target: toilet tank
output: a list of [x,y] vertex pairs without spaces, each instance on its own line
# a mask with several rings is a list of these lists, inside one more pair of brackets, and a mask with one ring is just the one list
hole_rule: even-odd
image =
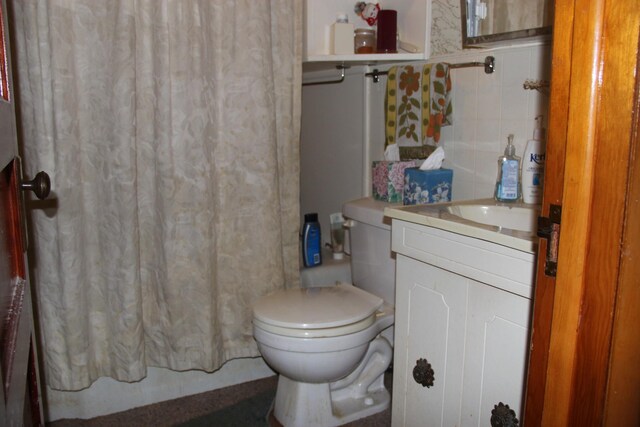
[[321,247],[322,255],[322,265],[311,267],[304,267],[302,260],[300,263],[300,279],[302,288],[325,286],[332,286],[338,283],[351,283],[352,279],[350,261],[350,257],[346,255],[341,259],[338,260],[333,258],[333,253],[329,248]]
[[395,255],[391,250],[391,219],[384,217],[383,208],[394,205],[384,202],[375,200],[371,198],[363,198],[345,203],[342,210],[344,217],[352,221],[349,231],[350,239],[351,267],[352,283],[356,286],[382,298],[391,304],[395,304]]

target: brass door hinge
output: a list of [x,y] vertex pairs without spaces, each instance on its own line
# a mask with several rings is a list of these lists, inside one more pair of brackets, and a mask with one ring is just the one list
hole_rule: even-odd
[[557,272],[558,252],[562,206],[551,204],[550,207],[549,217],[538,217],[538,229],[537,234],[539,237],[547,239],[547,247],[545,261],[545,274],[551,277],[555,277]]

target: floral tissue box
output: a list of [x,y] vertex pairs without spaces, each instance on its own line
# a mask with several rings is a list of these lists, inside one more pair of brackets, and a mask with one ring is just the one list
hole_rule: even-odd
[[453,170],[444,168],[424,171],[417,168],[406,168],[404,174],[403,205],[425,204],[451,201]]
[[403,199],[403,190],[405,175],[405,169],[419,166],[420,160],[410,160],[408,161],[373,161],[372,172],[373,197],[377,200],[386,201],[392,203],[400,203]]

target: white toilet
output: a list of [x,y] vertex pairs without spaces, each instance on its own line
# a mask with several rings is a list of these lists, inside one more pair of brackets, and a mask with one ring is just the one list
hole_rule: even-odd
[[280,375],[273,411],[275,418],[286,427],[307,426],[338,426],[383,411],[390,405],[390,396],[383,383],[383,375],[391,363],[394,315],[395,262],[390,247],[390,224],[384,220],[383,209],[390,204],[366,198],[347,203],[343,207],[343,215],[351,222],[350,235],[352,284],[344,283],[285,290],[263,297],[254,306],[253,317],[254,335],[263,358]]

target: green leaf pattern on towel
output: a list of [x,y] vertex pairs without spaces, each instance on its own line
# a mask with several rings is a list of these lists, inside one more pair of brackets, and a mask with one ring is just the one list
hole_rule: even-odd
[[388,69],[387,87],[385,101],[385,146],[397,143],[403,147],[421,146],[425,144],[434,146],[439,144],[441,127],[451,124],[452,115],[451,92],[451,81],[447,64],[438,63],[417,65],[395,66]]
[[416,111],[420,112],[420,102],[417,97],[420,96],[419,90],[420,86],[420,73],[414,70],[413,66],[405,66],[400,73],[399,88],[404,93],[401,98],[398,109],[398,137],[403,137],[407,139],[411,139],[418,143],[418,134],[417,132],[420,128],[419,117]]

